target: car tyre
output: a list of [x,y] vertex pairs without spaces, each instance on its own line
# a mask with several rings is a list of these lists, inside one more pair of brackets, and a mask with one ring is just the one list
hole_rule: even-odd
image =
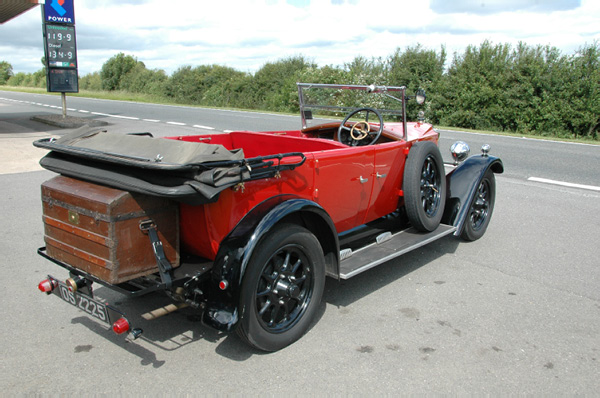
[[240,297],[240,307],[241,321],[237,330],[240,337],[252,346],[264,351],[276,351],[285,347],[302,337],[311,325],[319,306],[323,292],[325,280],[325,262],[321,245],[315,236],[304,227],[293,224],[284,224],[277,227],[262,239],[251,258],[243,281]]
[[463,230],[461,234],[461,238],[467,241],[475,241],[483,236],[488,226],[494,209],[496,188],[495,176],[492,170],[488,168],[478,187],[469,209]]
[[434,230],[439,226],[444,210],[446,198],[446,183],[443,160],[437,145],[430,141],[422,141],[414,144],[409,152],[405,166],[403,185],[405,209],[410,222],[415,229],[424,232],[429,232]]

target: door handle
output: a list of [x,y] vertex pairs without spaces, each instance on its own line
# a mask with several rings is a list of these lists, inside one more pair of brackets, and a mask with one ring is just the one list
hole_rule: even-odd
[[379,172],[377,172],[376,177],[379,178],[385,178],[387,174],[379,174]]
[[363,184],[367,182],[368,182],[368,178],[363,178],[361,175],[359,178],[361,184]]

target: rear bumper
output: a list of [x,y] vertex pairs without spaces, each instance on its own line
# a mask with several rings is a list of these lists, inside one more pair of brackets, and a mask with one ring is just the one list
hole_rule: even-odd
[[134,328],[123,312],[112,306],[104,300],[95,298],[93,294],[92,282],[84,279],[75,275],[70,278],[70,283],[64,282],[48,274],[47,279],[41,282],[38,286],[41,291],[49,295],[55,295],[65,302],[77,308],[96,320],[109,326],[116,334],[123,334],[127,332],[135,339],[139,337],[143,332],[141,328]]

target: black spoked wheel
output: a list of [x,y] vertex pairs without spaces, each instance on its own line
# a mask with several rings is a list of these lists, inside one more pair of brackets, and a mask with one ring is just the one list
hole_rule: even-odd
[[438,172],[435,159],[431,155],[426,158],[422,168],[421,175],[420,188],[421,204],[426,215],[430,217],[434,216],[439,210],[441,202],[441,194],[440,190],[441,186],[441,177]]
[[304,228],[296,225],[288,224],[276,228],[257,248],[249,264],[241,294],[242,321],[237,333],[255,348],[267,351],[275,351],[292,343],[301,337],[309,327],[320,302],[323,290],[325,277],[323,253],[320,244],[314,235]]
[[410,222],[418,231],[432,231],[437,228],[443,215],[446,197],[446,184],[443,161],[437,145],[428,141],[415,143],[409,153],[405,167],[403,187],[406,211]]
[[473,241],[483,237],[491,218],[495,201],[495,177],[492,170],[487,170],[483,178],[478,187],[469,210],[461,237],[468,241]]

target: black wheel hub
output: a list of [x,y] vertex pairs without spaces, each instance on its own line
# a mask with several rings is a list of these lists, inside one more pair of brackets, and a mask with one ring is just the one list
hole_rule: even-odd
[[303,315],[311,299],[313,290],[313,277],[311,265],[299,246],[289,244],[281,249],[271,257],[264,267],[259,280],[255,296],[256,309],[259,321],[263,328],[272,333],[280,333],[290,329]]
[[441,197],[441,177],[437,171],[435,160],[432,156],[428,156],[423,165],[420,183],[420,189],[422,205],[427,216],[431,217],[435,215],[440,205]]
[[490,201],[489,194],[490,190],[489,183],[484,180],[478,188],[476,195],[475,200],[471,209],[469,220],[474,231],[475,230],[479,230],[485,223],[487,217],[489,213]]

